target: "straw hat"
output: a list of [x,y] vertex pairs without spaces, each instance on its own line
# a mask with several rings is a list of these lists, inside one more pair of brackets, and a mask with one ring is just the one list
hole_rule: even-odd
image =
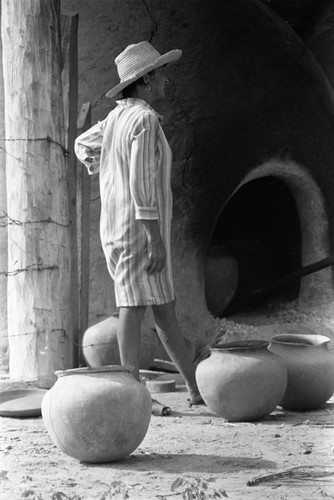
[[115,61],[120,81],[117,85],[107,92],[106,96],[111,98],[116,96],[121,93],[122,90],[149,72],[164,65],[173,63],[178,61],[182,54],[182,50],[176,49],[172,50],[163,55],[161,55],[147,40],[139,43],[130,45],[120,54],[116,57]]

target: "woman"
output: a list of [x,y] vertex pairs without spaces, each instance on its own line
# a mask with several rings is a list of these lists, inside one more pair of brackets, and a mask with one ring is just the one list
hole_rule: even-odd
[[[165,87],[169,82],[165,72],[165,65],[177,62],[183,52],[175,49],[161,56],[149,42],[144,41],[127,47],[115,60],[121,81],[107,93],[107,97],[118,98],[116,108],[110,112],[106,119],[94,126],[76,139],[75,150],[79,160],[86,165],[90,173],[100,172],[101,213],[100,230],[102,244],[109,272],[114,281],[116,301],[119,310],[118,340],[121,362],[134,367],[133,376],[139,380],[140,338],[140,328],[147,306],[151,306],[159,336],[171,358],[184,378],[188,389],[190,405],[202,402],[195,379],[195,369],[176,319],[171,260],[170,237],[172,209],[172,196],[170,183],[172,156],[171,151],[161,126],[161,118],[151,106],[155,102],[165,97]],[[154,402],[153,413],[162,412],[159,403]]]

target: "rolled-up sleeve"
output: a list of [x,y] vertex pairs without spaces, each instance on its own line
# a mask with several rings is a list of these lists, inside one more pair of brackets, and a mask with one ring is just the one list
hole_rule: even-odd
[[91,175],[99,172],[100,168],[100,160],[101,150],[103,138],[103,122],[99,122],[76,138],[74,147],[75,153],[80,162],[84,164],[87,168],[89,174]]
[[131,144],[130,175],[130,190],[135,208],[135,215],[136,219],[155,220],[159,218],[157,202],[156,181],[156,177],[159,161],[157,144],[159,123],[157,117],[151,113],[147,113],[141,117],[140,123],[138,125]]

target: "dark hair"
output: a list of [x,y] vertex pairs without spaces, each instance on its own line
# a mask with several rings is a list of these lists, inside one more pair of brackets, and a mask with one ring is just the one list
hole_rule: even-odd
[[133,92],[135,88],[139,85],[145,85],[144,78],[142,77],[137,80],[133,82],[129,85],[123,89],[122,94],[122,98],[129,98],[133,96]]
[[[123,89],[122,94],[122,98],[129,98],[133,96],[133,92],[138,85],[142,85],[142,86],[146,85],[144,79],[145,74],[137,80],[133,82],[129,85]],[[155,73],[155,69],[147,73],[148,74],[154,78]]]

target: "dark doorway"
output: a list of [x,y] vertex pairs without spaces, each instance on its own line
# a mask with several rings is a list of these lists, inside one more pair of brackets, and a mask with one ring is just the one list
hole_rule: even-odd
[[[270,288],[279,279],[301,266],[301,234],[298,213],[294,197],[284,182],[272,176],[268,176],[247,183],[236,192],[225,206],[218,220],[212,237],[211,248],[208,257],[207,270],[211,264],[211,270],[206,276],[206,294],[209,311],[215,316],[224,316],[224,311],[246,301],[254,291]],[[289,282],[280,293],[290,300],[298,296],[300,285],[300,280]],[[220,290],[226,290],[226,280],[230,280],[227,287],[229,297],[224,301],[222,297],[222,309],[218,305]],[[212,272],[219,261],[224,268],[224,272]],[[212,281],[212,275],[216,276]]]

